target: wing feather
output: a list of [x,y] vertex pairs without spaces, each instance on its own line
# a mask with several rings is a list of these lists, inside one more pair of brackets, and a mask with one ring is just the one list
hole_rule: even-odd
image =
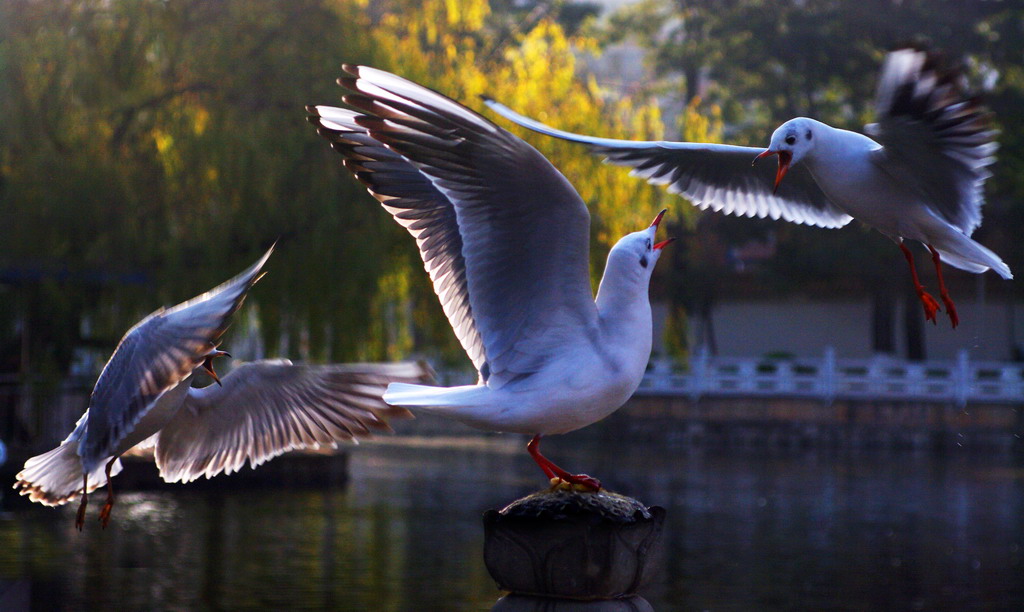
[[240,307],[248,291],[261,275],[262,268],[273,250],[272,246],[254,265],[234,278],[206,293],[171,308],[158,310],[141,321],[126,333],[100,375],[92,393],[88,410],[88,419],[81,437],[78,451],[86,471],[92,471],[96,463],[114,454],[118,444],[163,393],[185,380],[215,346],[229,325],[231,315]]
[[345,165],[394,218],[401,225],[416,239],[420,254],[444,312],[464,349],[478,371],[482,370],[486,360],[483,341],[473,319],[466,276],[465,260],[462,253],[463,243],[453,205],[415,166],[370,137],[365,129],[355,123],[356,112],[332,107],[309,107],[311,123],[318,126],[318,132],[332,143],[332,147],[346,158]]
[[432,376],[426,365],[414,363],[333,365],[322,366],[294,365],[284,359],[244,364],[223,378],[223,385],[191,390],[183,408],[160,432],[154,457],[162,477],[167,482],[189,482],[203,476],[210,478],[218,474],[238,471],[247,461],[253,468],[289,450],[335,445],[339,441],[370,437],[373,431],[391,431],[387,418],[412,418],[406,409],[388,406],[381,397],[389,382],[427,382]]
[[876,98],[877,123],[866,126],[866,131],[884,146],[873,155],[877,165],[900,182],[915,189],[940,216],[969,235],[980,225],[984,182],[991,174],[987,168],[995,161],[997,131],[991,128],[991,114],[977,97],[972,97],[967,91],[962,74],[949,68],[938,54],[920,49],[906,48],[893,51],[887,56],[880,75]]
[[[544,334],[543,329],[571,327],[592,338],[597,319],[589,277],[589,215],[582,200],[565,178],[534,148],[471,110],[438,93],[391,74],[362,66],[345,66],[350,75],[338,81],[353,92],[344,98],[363,113],[313,107],[313,120],[355,167],[364,167],[373,162],[350,159],[357,154],[395,163],[395,154],[410,165],[401,178],[412,179],[416,170],[433,187],[429,206],[415,208],[430,212],[414,219],[392,212],[417,238],[425,264],[456,270],[462,274],[447,281],[431,273],[448,318],[485,382],[494,388],[540,369],[558,348],[554,334]],[[393,199],[409,195],[402,188],[411,184],[382,172],[398,172],[390,166],[374,176],[357,175],[361,180],[373,182],[369,189],[390,210],[397,207]],[[449,239],[445,249],[425,251],[439,233]],[[393,157],[371,149],[368,138]],[[348,131],[331,129],[331,123]]]
[[630,174],[654,184],[666,186],[671,193],[683,195],[699,208],[750,217],[764,217],[829,228],[839,228],[853,219],[832,203],[821,190],[807,169],[799,165],[791,167],[777,193],[773,193],[775,170],[770,163],[751,166],[753,160],[763,149],[730,145],[661,141],[630,141],[587,136],[556,129],[524,116],[493,100],[485,98],[485,103],[499,115],[521,126],[546,135],[587,145],[594,154],[605,156],[605,162],[632,168]]

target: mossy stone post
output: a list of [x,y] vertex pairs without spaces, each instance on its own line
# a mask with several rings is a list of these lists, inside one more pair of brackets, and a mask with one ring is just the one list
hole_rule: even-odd
[[500,588],[511,592],[493,607],[491,611],[532,610],[643,611],[652,609],[650,604],[637,595],[637,590],[651,573],[659,544],[665,512],[661,507],[647,507],[635,499],[606,491],[580,492],[566,486],[556,486],[517,500],[500,511],[490,510],[484,514],[485,539],[484,554],[486,567]]

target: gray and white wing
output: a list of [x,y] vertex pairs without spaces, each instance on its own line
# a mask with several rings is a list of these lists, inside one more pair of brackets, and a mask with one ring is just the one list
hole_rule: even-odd
[[103,370],[92,392],[85,429],[80,438],[79,453],[87,470],[90,464],[112,455],[118,444],[130,431],[161,394],[184,381],[215,347],[230,323],[230,317],[240,306],[248,291],[261,275],[261,271],[272,251],[272,246],[256,263],[239,275],[206,293],[169,309],[161,309],[151,314],[127,332]]
[[962,75],[946,66],[938,54],[922,50],[907,48],[894,51],[887,56],[881,72],[876,97],[877,123],[866,126],[866,132],[884,146],[873,154],[873,161],[896,180],[915,189],[939,215],[969,236],[981,222],[981,207],[983,203],[983,183],[991,174],[987,168],[995,159],[997,132],[991,128],[991,114],[978,99],[967,93]]
[[484,344],[472,315],[463,254],[463,244],[454,207],[449,199],[434,186],[430,179],[409,162],[369,136],[366,129],[355,123],[356,111],[325,106],[311,106],[309,120],[318,127],[318,133],[330,141],[333,148],[344,156],[344,164],[393,217],[415,238],[420,254],[446,316],[459,341],[477,370],[483,369],[486,363]]
[[231,473],[239,470],[248,461],[253,468],[289,450],[335,445],[339,441],[371,436],[374,431],[391,431],[387,418],[412,418],[406,409],[389,406],[380,398],[390,382],[428,382],[432,374],[426,365],[414,363],[330,365],[294,365],[286,360],[269,360],[244,364],[223,378],[223,386],[212,385],[201,389],[191,389],[183,407],[158,435],[155,457],[162,478],[168,482],[189,482],[203,476],[210,478],[222,472]]
[[391,74],[362,66],[345,66],[350,76],[338,81],[354,93],[345,96],[345,101],[363,112],[348,119],[322,106],[314,110],[334,118],[313,119],[349,160],[347,165],[417,239],[426,265],[447,273],[449,285],[434,283],[442,302],[458,303],[458,317],[448,316],[483,378],[492,388],[539,370],[571,335],[592,334],[598,324],[589,277],[589,213],[578,194],[563,176],[534,148],[466,107],[438,93]]
[[764,163],[752,166],[753,159],[764,149],[731,145],[661,141],[631,141],[587,136],[556,129],[524,116],[489,98],[484,98],[485,103],[499,115],[525,128],[550,136],[587,145],[594,154],[605,156],[605,162],[632,168],[631,175],[644,179],[653,184],[667,186],[668,192],[685,196],[697,207],[739,216],[781,219],[791,222],[829,228],[839,228],[853,219],[832,203],[821,190],[806,167],[799,164],[791,167],[777,192],[773,193],[775,165]]

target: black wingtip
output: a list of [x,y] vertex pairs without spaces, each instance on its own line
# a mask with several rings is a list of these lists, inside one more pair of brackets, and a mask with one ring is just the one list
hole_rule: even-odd
[[490,104],[495,102],[495,100],[491,97],[485,94],[479,94],[479,97],[485,104],[490,105]]
[[359,79],[348,76],[344,77],[341,77],[336,80],[337,84],[342,87],[348,90],[355,92],[359,91],[357,84]]

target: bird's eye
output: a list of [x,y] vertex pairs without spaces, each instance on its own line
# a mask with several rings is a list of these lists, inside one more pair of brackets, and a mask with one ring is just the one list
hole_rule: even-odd
[[790,135],[785,138],[785,142],[789,145],[793,145],[796,141],[796,137],[794,135]]
[[648,259],[646,255],[643,255],[640,260],[640,264],[643,268],[647,268],[648,264]]

